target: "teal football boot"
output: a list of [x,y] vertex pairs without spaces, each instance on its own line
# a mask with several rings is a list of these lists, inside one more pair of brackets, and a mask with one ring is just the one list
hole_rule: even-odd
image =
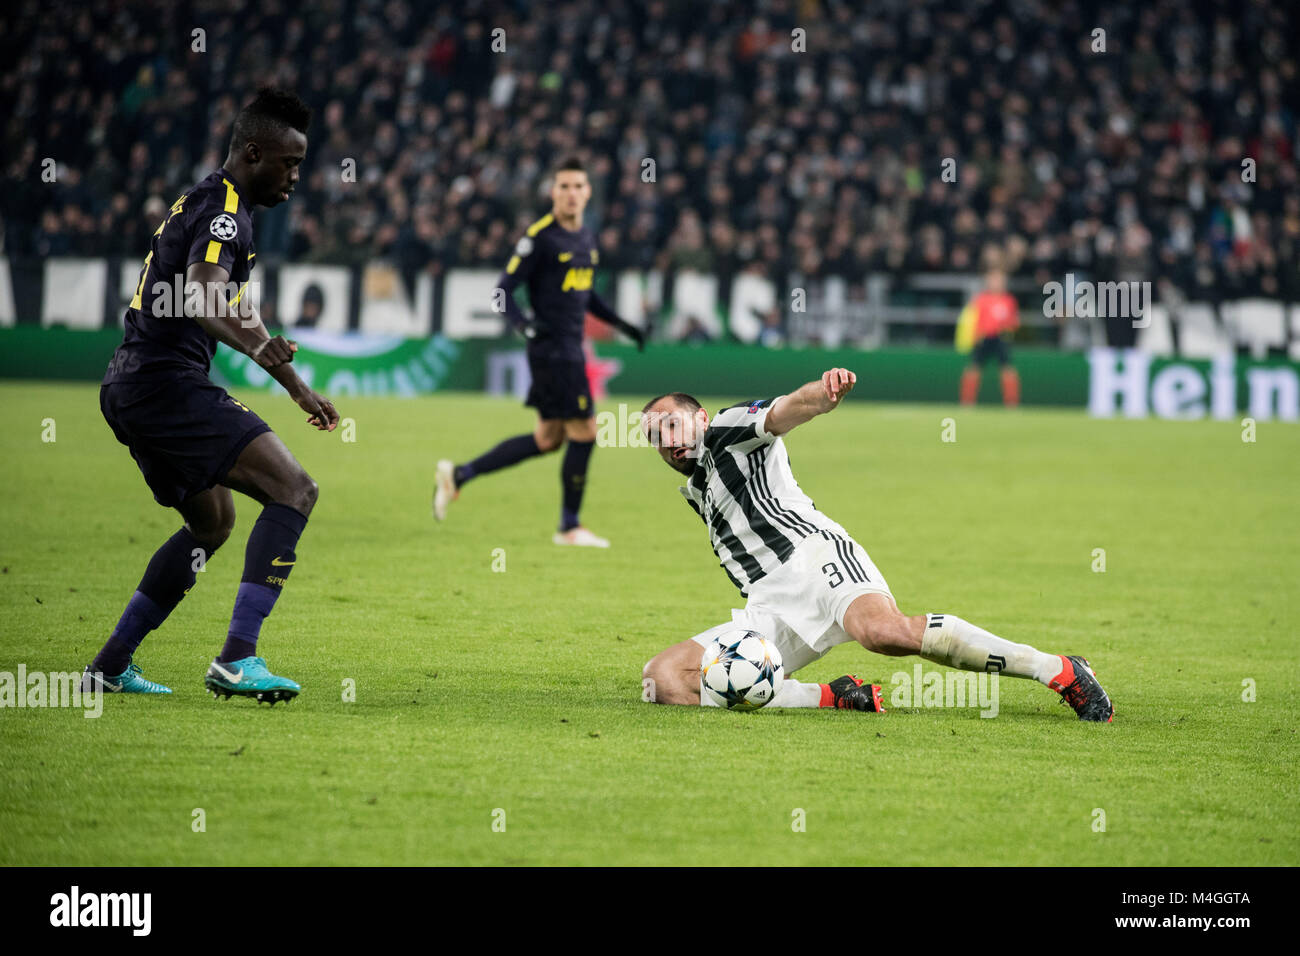
[[296,682],[273,674],[268,670],[265,660],[260,657],[248,657],[236,661],[223,663],[213,660],[205,676],[205,687],[216,697],[229,698],[233,695],[248,697],[272,705],[281,700],[287,701],[297,696],[301,689]]
[[97,690],[108,693],[163,694],[171,694],[172,690],[167,686],[143,678],[141,668],[130,661],[126,670],[121,674],[111,677],[91,670],[92,665],[88,665],[83,673],[81,688],[82,693],[92,693]]

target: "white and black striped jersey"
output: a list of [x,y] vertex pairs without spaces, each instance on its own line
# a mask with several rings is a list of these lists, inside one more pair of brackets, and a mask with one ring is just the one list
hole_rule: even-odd
[[849,537],[842,527],[816,510],[814,503],[800,488],[793,475],[783,440],[764,429],[768,413],[777,397],[733,406],[716,414],[703,436],[695,469],[686,486],[678,489],[707,525],[713,549],[730,580],[747,596],[751,585],[780,566],[806,537],[816,534],[836,539]]

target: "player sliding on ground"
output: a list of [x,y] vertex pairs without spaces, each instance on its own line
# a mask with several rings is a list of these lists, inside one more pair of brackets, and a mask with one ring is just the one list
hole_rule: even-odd
[[[856,383],[855,373],[837,367],[788,395],[729,407],[712,419],[693,397],[673,392],[651,400],[643,409],[643,428],[665,463],[688,478],[681,492],[708,527],[712,545],[726,574],[748,600],[745,609],[732,611],[732,620],[664,650],[645,665],[643,677],[653,682],[651,699],[664,704],[710,704],[700,693],[701,652],[715,636],[738,628],[751,629],[776,644],[788,675],[826,654],[834,646],[854,639],[869,651],[892,656],[914,655],[955,668],[1034,679],[1060,694],[1082,720],[1110,722],[1113,705],[1083,657],[1053,655],[1001,638],[949,613],[901,614],[884,578],[864,550],[840,525],[820,513],[794,480],[782,436],[820,414],[834,410]],[[846,675],[828,684],[803,683],[787,678],[768,707],[826,707],[881,712],[881,688]]]
[[[532,379],[526,402],[537,409],[538,419],[533,432],[508,438],[472,461],[455,466],[449,459],[437,462],[432,514],[440,521],[445,519],[449,504],[459,497],[460,490],[468,481],[554,450],[568,441],[561,472],[562,490],[561,520],[552,541],[556,544],[607,548],[610,544],[581,525],[579,515],[590,457],[598,434],[583,348],[584,323],[587,312],[618,329],[644,348],[644,332],[619,317],[591,287],[598,256],[594,236],[583,224],[584,209],[591,195],[591,186],[581,161],[572,158],[558,166],[551,191],[553,211],[528,227],[498,283],[497,295],[511,325],[528,338],[527,357]],[[534,317],[529,321],[512,296],[519,283],[526,283]]]
[[[214,694],[247,696],[272,703],[298,695],[298,683],[271,673],[255,651],[260,631],[296,561],[295,547],[317,498],[317,487],[288,449],[259,416],[212,382],[207,375],[218,340],[246,354],[281,384],[319,430],[334,430],[340,418],[332,403],[305,385],[290,365],[296,346],[281,336],[270,337],[252,303],[241,302],[254,260],[252,206],[275,206],[290,199],[306,149],[310,110],[292,93],[265,89],[237,115],[225,164],[179,198],[155,233],[135,295],[126,312],[124,341],[111,359],[100,393],[101,411],[120,442],[128,446],[158,504],[178,510],[185,524],[155,553],[111,636],[86,670],[82,685],[123,693],[170,693],[170,688],[144,678],[132,655],[148,632],[159,627],[196,582],[196,574],[229,536],[235,521],[232,488],[263,505],[247,543],[243,572],[225,645],[206,673],[205,684]],[[182,314],[177,314],[172,284],[184,276]]]

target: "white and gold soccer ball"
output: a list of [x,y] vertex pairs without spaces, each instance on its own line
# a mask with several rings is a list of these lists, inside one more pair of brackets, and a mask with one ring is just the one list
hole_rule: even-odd
[[714,639],[705,649],[701,662],[701,690],[720,706],[740,710],[754,710],[766,705],[776,696],[784,681],[784,670],[781,655],[775,645],[756,632],[737,628]]

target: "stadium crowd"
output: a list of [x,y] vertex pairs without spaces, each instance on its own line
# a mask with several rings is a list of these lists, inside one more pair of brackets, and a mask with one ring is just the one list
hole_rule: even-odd
[[[1142,5],[1040,0],[955,3],[950,0],[703,2],[696,0],[418,3],[413,0],[325,0],[308,9],[282,0],[134,0],[89,8],[61,1],[15,0],[3,15],[3,252],[9,256],[142,255],[171,200],[223,161],[234,111],[267,82],[294,88],[316,109],[302,185],[288,206],[258,213],[261,257],[351,263],[387,256],[407,272],[463,265],[502,266],[521,229],[545,211],[547,167],[572,152],[587,157],[594,189],[589,222],[598,229],[603,265],[857,277],[869,272],[976,271],[995,247],[1011,274],[1044,282],[1073,269],[1096,277],[1161,280],[1166,293],[1204,299],[1257,295],[1300,298],[1300,190],[1297,186],[1297,9],[1265,0],[1158,0]],[[45,159],[54,159],[57,182],[42,181]]]

